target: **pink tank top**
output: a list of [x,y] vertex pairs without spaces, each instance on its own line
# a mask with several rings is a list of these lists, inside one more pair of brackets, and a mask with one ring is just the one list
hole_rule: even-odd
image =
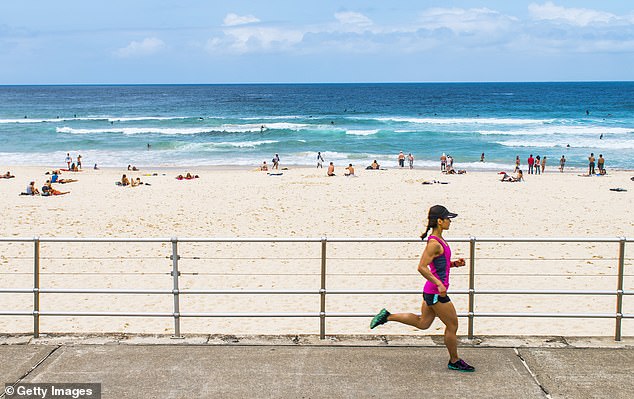
[[[445,241],[435,236],[432,235],[428,237],[428,241],[433,239],[440,243],[443,248],[443,254],[440,255],[432,260],[432,262],[428,265],[433,275],[439,280],[440,280],[447,289],[449,288],[449,280],[451,257],[451,249],[445,242]],[[431,282],[427,281],[422,292],[430,294],[439,294],[437,286]]]

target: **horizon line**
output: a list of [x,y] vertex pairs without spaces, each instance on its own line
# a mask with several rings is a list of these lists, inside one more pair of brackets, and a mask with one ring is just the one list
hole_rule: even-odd
[[410,84],[533,84],[556,83],[633,83],[634,80],[551,80],[536,81],[534,81],[378,81],[356,82],[250,82],[227,82],[205,83],[105,83],[0,83],[0,87],[21,86],[121,86],[215,86],[232,85],[236,86],[243,85],[378,85],[401,84],[405,85]]

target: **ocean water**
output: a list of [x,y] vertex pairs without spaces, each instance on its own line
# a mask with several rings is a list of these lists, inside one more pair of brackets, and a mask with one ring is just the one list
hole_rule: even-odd
[[[282,165],[315,165],[317,151],[321,151],[325,159],[339,165],[350,163],[363,167],[375,159],[384,166],[395,167],[398,152],[413,153],[416,167],[437,167],[442,152],[452,156],[458,169],[510,169],[518,154],[524,165],[529,154],[548,157],[548,168],[555,168],[561,156],[566,155],[568,166],[584,168],[590,153],[603,154],[607,168],[634,169],[634,82],[598,82],[594,83],[467,83],[399,84],[162,85],[92,86],[0,86],[0,165],[63,165],[66,152],[82,155],[84,166],[127,166],[257,165],[279,153]],[[486,163],[478,161],[484,151]]]

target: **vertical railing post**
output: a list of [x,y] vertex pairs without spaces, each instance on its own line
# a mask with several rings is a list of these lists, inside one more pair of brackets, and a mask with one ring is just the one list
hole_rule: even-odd
[[327,238],[322,236],[321,243],[321,272],[320,295],[320,339],[325,339],[326,319],[325,313],[326,311],[326,260]]
[[39,237],[34,237],[34,270],[33,277],[34,275],[33,292],[33,320],[34,324],[33,329],[33,337],[38,339],[39,335],[39,322],[40,300],[39,290],[40,288],[40,241]]
[[173,290],[173,306],[174,328],[174,336],[171,338],[182,338],[180,331],[180,315],[179,292],[179,276],[178,263],[179,257],[177,244],[179,240],[175,237],[171,238],[172,248],[172,253],[171,257],[172,261]]
[[624,272],[625,246],[626,238],[621,236],[619,243],[619,249],[617,286],[616,303],[616,315],[615,338],[616,342],[621,340],[622,327],[623,307],[623,288]]
[[476,238],[472,236],[470,238],[470,254],[469,277],[469,288],[468,311],[468,339],[474,339],[474,312],[475,290],[474,288],[475,284],[475,250]]

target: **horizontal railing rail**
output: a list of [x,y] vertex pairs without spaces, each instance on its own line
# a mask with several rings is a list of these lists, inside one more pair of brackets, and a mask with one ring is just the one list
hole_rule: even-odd
[[[420,239],[406,238],[206,238],[70,238],[57,237],[6,238],[0,237],[0,243],[33,243],[33,288],[0,288],[0,294],[33,294],[32,310],[0,310],[0,316],[33,316],[33,334],[36,338],[40,332],[40,317],[50,316],[95,317],[154,317],[174,319],[174,337],[180,337],[180,318],[206,318],[273,317],[320,318],[320,337],[325,339],[325,320],[329,317],[371,317],[374,313],[326,312],[326,295],[421,295],[421,290],[376,289],[372,290],[346,289],[326,289],[327,267],[327,247],[329,243],[405,243],[420,242]],[[623,297],[634,295],[634,291],[624,290],[625,246],[634,240],[625,237],[607,238],[533,238],[468,237],[448,239],[451,243],[469,243],[469,288],[465,290],[450,290],[451,294],[468,295],[468,312],[459,312],[457,317],[468,318],[468,337],[473,339],[475,317],[487,318],[615,318],[615,340],[621,340],[622,330],[622,319],[634,319],[634,314],[623,313]],[[618,257],[606,259],[617,261],[616,290],[515,290],[475,289],[476,243],[619,243]],[[178,284],[180,279],[178,243],[321,243],[321,257],[312,258],[321,260],[320,289],[181,289]],[[40,243],[154,243],[171,244],[171,251],[168,257],[172,262],[171,274],[172,278],[172,289],[132,289],[44,288],[40,286],[41,263]],[[580,313],[476,312],[474,307],[476,295],[571,295],[584,296],[588,295],[613,296],[617,299],[615,313]],[[320,310],[313,312],[180,312],[180,295],[320,295]],[[173,295],[172,312],[102,312],[40,311],[40,294],[95,294],[118,295]]]

